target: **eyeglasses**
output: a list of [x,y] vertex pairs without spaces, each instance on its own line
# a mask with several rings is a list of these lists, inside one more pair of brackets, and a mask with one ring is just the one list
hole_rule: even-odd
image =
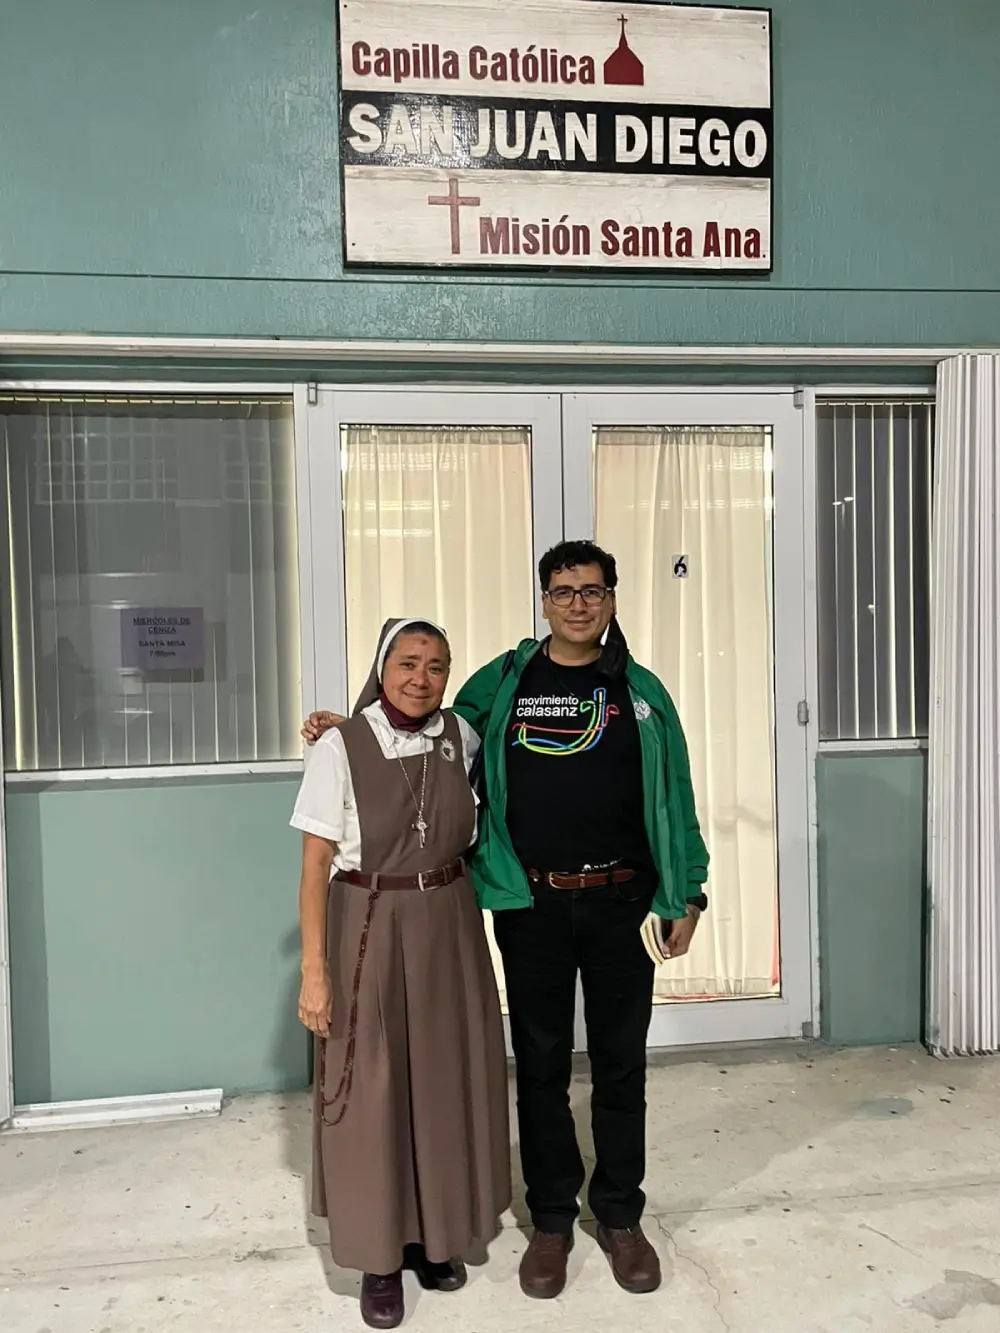
[[567,609],[572,605],[578,594],[583,604],[593,606],[603,603],[611,590],[605,586],[593,585],[587,585],[580,588],[575,588],[567,586],[560,586],[543,593],[557,607]]

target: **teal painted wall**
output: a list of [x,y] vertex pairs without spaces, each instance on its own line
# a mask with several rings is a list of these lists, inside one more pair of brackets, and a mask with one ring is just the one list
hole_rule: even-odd
[[222,1087],[227,1094],[307,1085],[309,1042],[297,1020],[298,968],[297,889],[300,839],[287,825],[299,780],[284,777],[104,785],[86,788],[7,789],[8,871],[15,1098],[18,1104]]
[[6,7],[0,55],[0,122],[4,127],[4,188],[0,196],[0,327],[11,330],[442,339],[606,340],[627,343],[952,344],[1000,341],[1000,254],[993,221],[1000,212],[995,130],[1000,114],[1000,20],[993,0],[773,0],[776,141],[775,270],[769,278],[722,279],[367,276],[341,272],[335,113],[334,0],[209,0],[170,5],[137,0],[39,0]]
[[[343,274],[340,256],[333,0],[203,0],[167,6],[143,0],[41,0],[6,7],[0,51],[0,121],[4,128],[3,189],[0,193],[0,331],[715,344],[949,345],[1000,342],[1000,254],[993,221],[1000,211],[994,128],[1000,120],[1000,16],[993,0],[773,0],[776,123],[775,266],[772,276],[731,279]],[[19,1102],[222,1084],[230,1091],[304,1083],[307,1047],[293,1020],[296,841],[284,828],[294,783],[265,781],[11,791],[8,808],[16,1079]],[[819,762],[826,1033],[833,1040],[901,1040],[915,1032],[923,808],[915,759],[837,759]],[[204,375],[205,367],[46,363],[46,373]],[[642,375],[643,383],[734,381],[742,376],[710,370]],[[899,975],[883,996],[865,980],[868,957]],[[447,372],[454,380],[512,379],[517,372],[466,366]],[[331,367],[287,366],[268,374],[329,377]],[[0,374],[28,374],[44,365],[0,362]],[[534,369],[524,381],[545,384],[568,374]],[[401,378],[429,378],[440,369],[414,365]],[[165,845],[178,874],[149,851]],[[783,369],[783,382],[819,378]],[[595,385],[614,379],[612,367],[591,377]]]
[[828,754],[818,756],[817,787],[821,1009],[821,1029],[824,1040],[837,1045],[890,1044],[919,1041],[922,1037],[924,962],[925,826],[926,822],[925,761],[924,754]]

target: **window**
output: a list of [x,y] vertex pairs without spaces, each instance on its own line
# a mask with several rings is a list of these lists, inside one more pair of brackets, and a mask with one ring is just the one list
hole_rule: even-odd
[[447,629],[453,656],[450,697],[472,671],[533,632],[533,587],[531,513],[531,433],[526,427],[351,425],[341,427],[344,491],[349,687],[351,701],[357,696],[368,673],[380,626],[391,617],[419,614],[431,617]]
[[4,472],[0,498],[0,548],[5,567],[0,607],[6,760],[14,772],[274,760],[299,757],[300,677],[292,408],[286,399],[195,399],[0,395],[0,435]]
[[[619,613],[633,653],[663,680],[683,710],[702,827],[711,852],[712,910],[700,926],[689,954],[659,969],[653,986],[656,1000],[779,995],[777,824],[774,751],[772,567],[773,445],[770,427],[600,426],[595,431],[596,540],[619,557]],[[685,553],[687,577],[671,575],[680,553]]]
[[926,401],[847,401],[821,403],[817,415],[818,591],[820,704],[820,735],[822,740],[877,740],[925,738],[928,726],[930,551],[934,406]]

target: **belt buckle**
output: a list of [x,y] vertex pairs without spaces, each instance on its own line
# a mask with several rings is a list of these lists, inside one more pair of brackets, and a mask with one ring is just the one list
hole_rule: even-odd
[[424,880],[426,872],[421,871],[417,873],[418,888],[421,893],[428,891],[430,885],[425,885]]

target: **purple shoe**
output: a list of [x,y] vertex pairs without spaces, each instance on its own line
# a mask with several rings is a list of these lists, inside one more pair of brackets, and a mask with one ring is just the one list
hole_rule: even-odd
[[402,1271],[383,1276],[365,1273],[363,1277],[360,1305],[362,1319],[368,1327],[381,1330],[395,1329],[402,1323],[404,1316],[404,1303]]

